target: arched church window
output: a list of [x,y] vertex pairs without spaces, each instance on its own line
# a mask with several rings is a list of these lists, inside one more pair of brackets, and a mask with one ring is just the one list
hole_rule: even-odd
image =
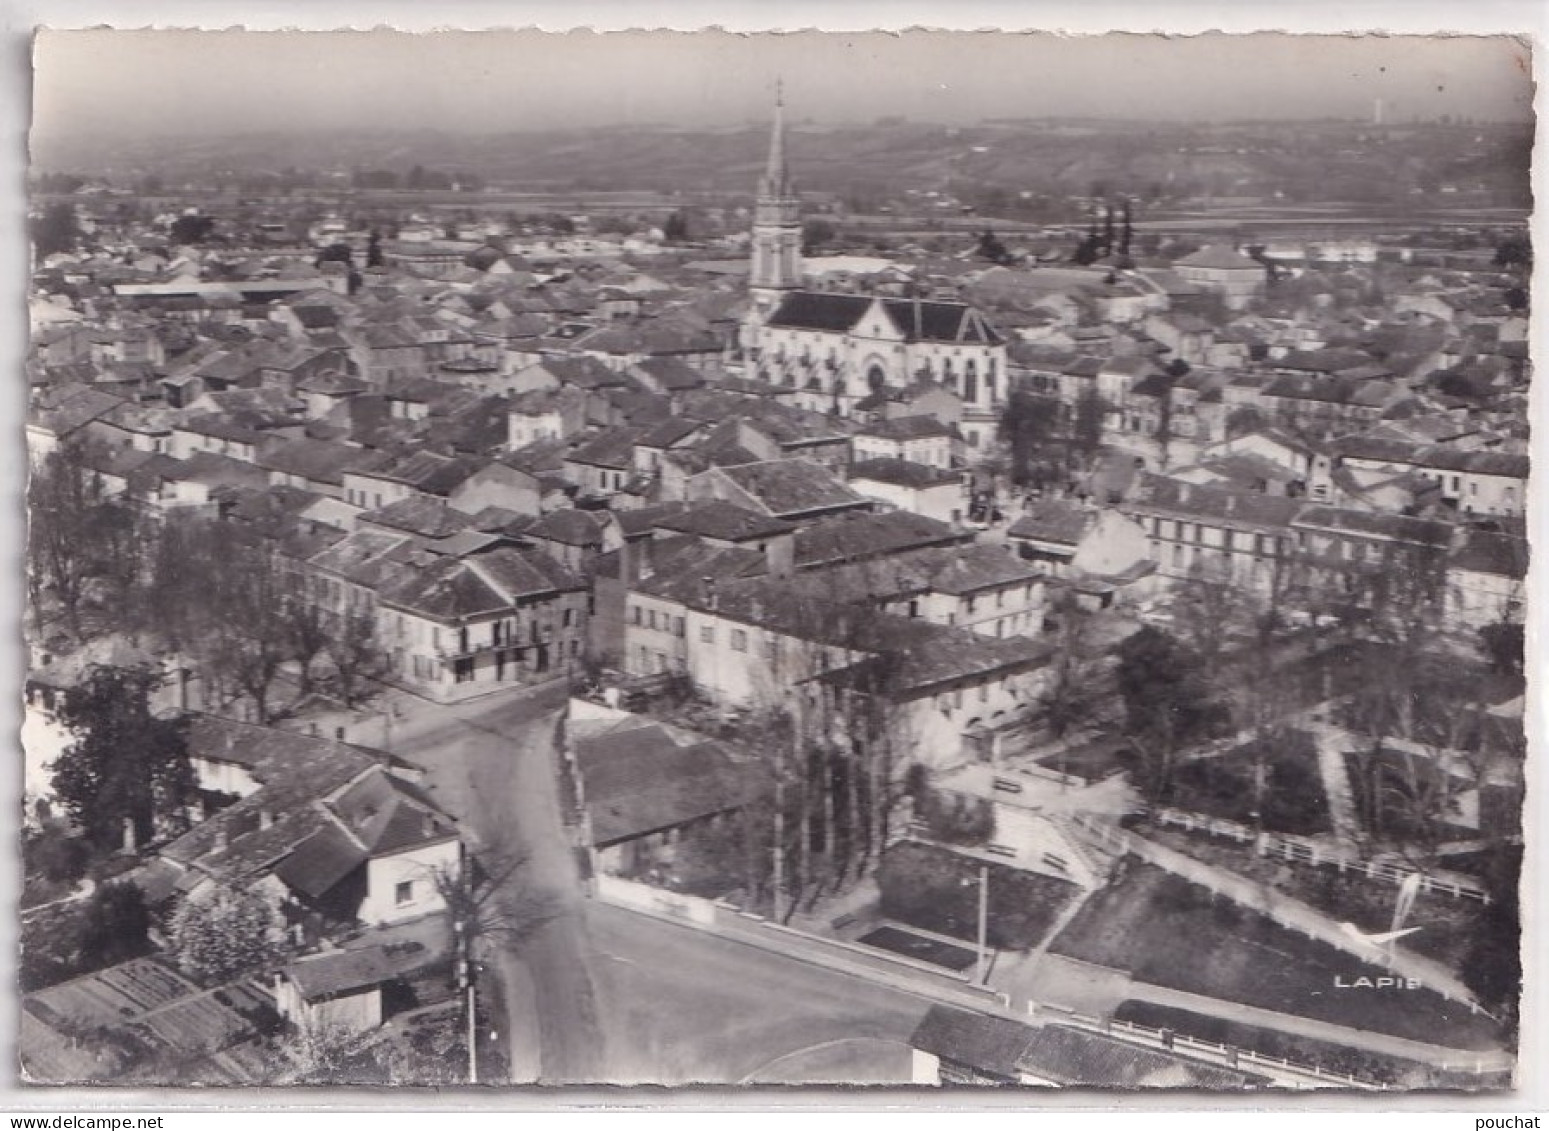
[[867,383],[872,392],[876,392],[882,389],[886,382],[885,372],[880,365],[872,365],[869,369],[867,375]]

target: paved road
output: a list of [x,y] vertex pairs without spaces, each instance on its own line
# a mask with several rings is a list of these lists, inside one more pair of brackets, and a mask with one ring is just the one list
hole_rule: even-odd
[[583,898],[555,796],[555,739],[565,700],[565,688],[557,685],[531,694],[503,694],[449,707],[414,702],[394,725],[392,750],[427,768],[427,786],[441,805],[461,821],[476,851],[487,857],[524,856],[527,862],[495,898],[508,912],[537,892],[552,900],[557,914],[520,947],[504,945],[494,960],[499,993],[496,1023],[511,1061],[511,1082],[573,1082],[605,1078],[605,1044],[597,1022],[590,973],[590,948],[581,914]]
[[909,1082],[908,1039],[928,1005],[917,996],[585,899],[556,794],[555,742],[565,691],[558,687],[535,695],[499,696],[451,708],[415,703],[394,724],[392,749],[427,768],[427,785],[439,802],[462,821],[477,847],[519,851],[527,856],[526,885],[553,895],[559,914],[516,953],[506,948],[495,961],[504,1018],[497,1022],[512,1062],[511,1082],[795,1082]]
[[586,913],[599,960],[596,967],[599,1014],[608,1033],[612,1079],[620,1083],[652,1081],[666,1084],[764,1082],[841,1083],[909,1083],[908,1041],[930,1003],[908,992],[832,971],[692,928],[594,902]]

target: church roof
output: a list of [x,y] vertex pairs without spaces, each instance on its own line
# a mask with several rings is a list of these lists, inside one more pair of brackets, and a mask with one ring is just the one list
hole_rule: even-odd
[[963,342],[994,344],[1002,340],[976,310],[964,303],[905,299],[878,299],[867,296],[826,292],[796,291],[786,295],[768,323],[769,327],[844,333],[851,332],[874,304],[879,303],[905,341]]
[[842,333],[851,330],[871,306],[874,300],[866,296],[823,292],[798,291],[787,294],[767,324],[771,327],[826,331]]

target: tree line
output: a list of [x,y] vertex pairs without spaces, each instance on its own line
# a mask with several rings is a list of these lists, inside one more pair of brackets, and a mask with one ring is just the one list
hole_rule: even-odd
[[[303,563],[286,553],[293,533],[284,517],[271,513],[241,524],[192,509],[160,513],[107,490],[95,467],[102,453],[88,444],[68,444],[49,454],[35,470],[28,487],[28,577],[35,633],[55,654],[92,639],[116,635],[171,657],[200,679],[205,705],[214,710],[244,705],[255,721],[268,722],[314,691],[328,691],[349,704],[359,701],[386,672],[386,656],[377,639],[373,618],[363,610],[337,615],[321,605]],[[284,701],[280,688],[285,674],[292,678],[294,695]]]

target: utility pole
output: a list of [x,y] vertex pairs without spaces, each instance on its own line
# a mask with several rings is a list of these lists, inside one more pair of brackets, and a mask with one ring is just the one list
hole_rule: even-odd
[[982,985],[986,982],[988,973],[987,952],[988,900],[988,885],[989,879],[988,866],[981,863],[979,877],[978,928],[977,934],[978,947],[976,983]]
[[454,921],[453,926],[459,956],[458,974],[459,988],[465,992],[468,1068],[469,1084],[478,1084],[476,1038],[476,997],[471,958],[471,931],[467,929],[463,921],[459,919]]

